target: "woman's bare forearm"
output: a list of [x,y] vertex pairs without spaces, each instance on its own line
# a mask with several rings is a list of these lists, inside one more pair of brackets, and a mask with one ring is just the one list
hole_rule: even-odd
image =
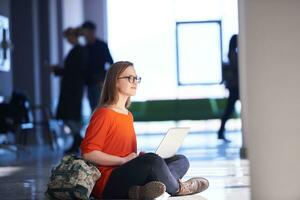
[[100,151],[95,150],[95,151],[90,152],[85,154],[83,154],[83,158],[94,163],[98,165],[107,166],[118,166],[123,164],[124,162],[124,158],[108,154],[104,153]]
[[136,153],[132,153],[128,155],[125,157],[113,156],[115,155],[108,154],[101,151],[96,150],[85,154],[83,154],[83,158],[94,163],[98,165],[105,166],[118,166],[123,164],[136,157]]

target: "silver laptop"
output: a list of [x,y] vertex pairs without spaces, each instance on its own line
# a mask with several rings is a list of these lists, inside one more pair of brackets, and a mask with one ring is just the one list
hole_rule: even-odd
[[185,137],[188,133],[190,129],[189,127],[182,127],[178,128],[170,128],[164,137],[157,149],[155,153],[165,159],[165,158],[169,158],[175,155],[178,149],[179,149],[183,142]]

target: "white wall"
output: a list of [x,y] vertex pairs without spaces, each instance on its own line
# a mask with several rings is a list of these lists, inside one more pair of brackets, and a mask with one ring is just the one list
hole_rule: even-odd
[[[63,17],[62,15],[63,23],[63,29],[65,29],[69,27],[77,27],[81,26],[81,25],[84,20],[83,0],[63,0],[62,9]],[[69,51],[71,47],[72,46],[65,41],[64,42],[64,50],[63,52],[65,56],[66,56]]]
[[249,151],[252,199],[257,200],[295,200],[300,199],[300,171],[299,167],[300,163],[300,95],[299,91],[300,75],[300,29],[299,22],[300,14],[299,10],[300,6],[300,1],[292,0],[281,1],[261,0],[254,0],[250,1],[244,0],[240,0],[240,66],[243,110],[242,110],[245,139]]
[[97,26],[96,33],[97,37],[104,40],[105,41],[107,41],[107,15],[106,4],[106,0],[89,0],[84,2],[84,16],[85,20],[89,20],[93,21],[96,25]]

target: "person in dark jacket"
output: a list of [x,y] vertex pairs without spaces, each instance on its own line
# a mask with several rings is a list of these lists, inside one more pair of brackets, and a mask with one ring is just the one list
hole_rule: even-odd
[[239,98],[239,82],[238,61],[238,37],[235,33],[231,38],[229,43],[229,47],[228,56],[229,63],[227,71],[228,71],[224,81],[225,85],[229,92],[229,95],[226,108],[221,119],[221,123],[220,128],[218,132],[218,139],[222,140],[225,142],[231,142],[225,137],[224,133],[225,129],[225,125],[227,121],[232,114],[234,110],[234,107],[236,102]]
[[96,25],[90,21],[85,21],[81,27],[83,36],[85,37],[86,43],[86,47],[88,58],[87,63],[87,67],[85,75],[85,83],[87,87],[88,98],[91,109],[94,110],[98,104],[102,86],[106,73],[105,65],[108,63],[110,64],[114,63],[108,47],[107,43],[101,40],[96,37]]
[[80,131],[82,126],[82,118],[81,113],[84,82],[84,78],[83,74],[85,69],[86,59],[85,49],[80,45],[78,40],[79,34],[79,30],[74,28],[68,28],[64,31],[64,35],[67,40],[73,47],[68,54],[65,59],[63,68],[58,66],[53,66],[54,74],[58,76],[62,76],[59,100],[57,108],[56,119],[62,119],[64,122],[70,129],[74,139],[71,148],[66,151],[66,153],[75,153],[79,150],[79,146],[82,140],[80,135]]

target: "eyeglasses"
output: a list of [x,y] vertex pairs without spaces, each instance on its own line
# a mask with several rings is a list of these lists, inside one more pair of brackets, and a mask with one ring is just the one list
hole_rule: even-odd
[[130,82],[128,83],[134,83],[136,81],[138,83],[142,82],[141,81],[141,77],[135,76],[123,76],[125,77],[120,77],[117,79],[126,79]]

